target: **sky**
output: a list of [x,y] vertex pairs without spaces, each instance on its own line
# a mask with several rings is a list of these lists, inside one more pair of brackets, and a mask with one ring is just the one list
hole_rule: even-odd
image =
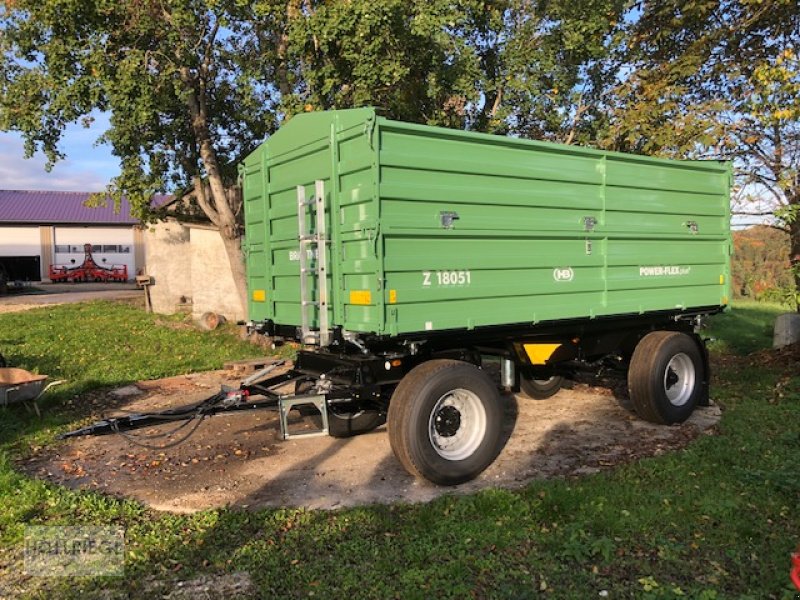
[[95,146],[96,139],[108,128],[108,116],[97,112],[93,125],[88,129],[78,124],[70,125],[64,133],[60,147],[66,158],[58,162],[49,173],[45,170],[46,160],[43,154],[38,153],[29,159],[24,159],[24,149],[21,136],[13,132],[0,132],[0,189],[13,190],[45,190],[94,192],[103,190],[114,176],[120,172],[118,159],[111,154],[110,146],[105,145]]

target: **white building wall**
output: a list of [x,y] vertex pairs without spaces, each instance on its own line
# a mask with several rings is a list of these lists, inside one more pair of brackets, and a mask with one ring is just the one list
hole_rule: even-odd
[[224,245],[218,231],[212,228],[194,225],[187,226],[176,222],[162,222],[148,227],[144,233],[146,254],[147,272],[154,280],[150,292],[153,310],[158,313],[172,314],[191,305],[192,315],[197,317],[206,312],[213,312],[224,315],[230,322],[246,318],[246,311],[242,306],[233,282],[233,278]]
[[190,235],[187,227],[175,222],[161,222],[148,226],[143,235],[146,258],[146,270],[153,283],[149,291],[153,311],[160,314],[174,314],[192,305],[191,259]]
[[193,314],[198,317],[205,312],[210,311],[225,315],[228,320],[233,321],[246,319],[246,311],[243,307],[234,283],[229,261],[219,230],[191,227],[190,237],[191,255],[191,278],[193,293]]
[[38,226],[29,227],[25,226],[0,226],[0,256],[41,256],[41,246],[40,235]]

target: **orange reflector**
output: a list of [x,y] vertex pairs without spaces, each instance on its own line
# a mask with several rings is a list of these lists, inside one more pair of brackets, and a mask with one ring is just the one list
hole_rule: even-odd
[[720,285],[723,285],[725,282],[725,277],[724,275],[720,275],[719,282]]
[[397,301],[397,292],[395,289],[391,289],[390,291],[389,289],[389,303],[394,305]]
[[252,296],[253,301],[258,302],[265,302],[266,300],[266,291],[261,289],[258,289],[253,291]]
[[367,305],[371,304],[371,292],[368,290],[350,290],[350,304],[357,305]]
[[392,361],[391,362],[391,366],[396,367],[398,367],[402,365],[402,361],[400,360],[396,359]]

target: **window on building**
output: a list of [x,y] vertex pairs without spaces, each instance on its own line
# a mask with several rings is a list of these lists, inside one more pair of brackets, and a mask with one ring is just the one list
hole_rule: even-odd
[[[133,248],[129,245],[103,244],[91,244],[92,252],[95,253],[117,253],[130,254]],[[84,245],[62,245],[56,244],[54,247],[56,253],[75,253],[84,254]]]

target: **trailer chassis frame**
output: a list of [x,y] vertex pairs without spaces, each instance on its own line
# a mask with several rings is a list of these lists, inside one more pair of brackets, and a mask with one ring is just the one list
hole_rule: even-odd
[[[352,413],[362,410],[386,412],[394,387],[416,366],[429,360],[441,358],[455,359],[481,366],[481,355],[493,355],[546,377],[550,374],[569,374],[611,355],[618,349],[633,348],[646,333],[658,328],[685,332],[694,339],[701,351],[705,374],[699,404],[708,406],[710,370],[708,355],[704,341],[696,332],[702,317],[720,311],[712,308],[591,320],[512,327],[492,328],[452,332],[448,336],[436,335],[428,339],[396,338],[392,342],[379,338],[368,338],[363,342],[349,340],[340,332],[334,332],[333,341],[328,347],[299,351],[293,367],[284,373],[272,375],[285,361],[275,363],[243,380],[237,389],[224,388],[219,392],[197,403],[163,411],[133,414],[106,418],[88,426],[63,434],[60,438],[120,433],[170,422],[200,419],[223,413],[273,409],[279,413],[282,439],[329,434],[329,412]],[[551,365],[531,365],[522,349],[526,343],[562,342],[565,353]],[[294,408],[310,407],[321,415],[321,427],[313,431],[291,432],[288,413]],[[520,369],[512,368],[508,379],[502,386],[517,393],[520,389]],[[281,394],[275,390],[295,382],[295,393]],[[619,362],[624,367],[629,356],[619,356]]]

